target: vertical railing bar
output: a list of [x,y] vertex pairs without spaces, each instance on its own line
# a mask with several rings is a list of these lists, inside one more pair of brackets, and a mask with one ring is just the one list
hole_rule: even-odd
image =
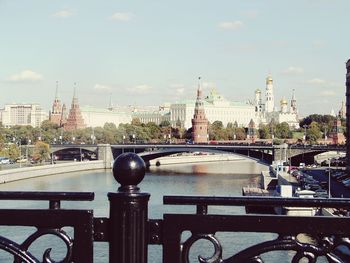
[[61,204],[60,200],[50,200],[49,203],[49,209],[59,209],[61,208]]

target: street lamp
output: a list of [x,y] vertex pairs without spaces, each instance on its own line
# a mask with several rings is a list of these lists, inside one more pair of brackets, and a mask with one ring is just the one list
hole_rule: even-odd
[[330,188],[331,184],[330,186],[331,180],[330,181],[331,176],[330,174],[331,174],[330,170],[331,170],[330,166],[331,168],[331,162],[332,158],[329,158],[328,161],[329,161],[328,165],[329,163],[328,174],[328,198],[331,198],[331,186]]
[[124,134],[123,137],[123,145],[125,142],[126,136]]
[[303,125],[304,131],[304,139],[303,137],[304,141],[304,145],[306,142],[306,129],[308,126],[307,125]]
[[136,143],[136,135],[134,134],[132,135],[134,143],[135,145]]

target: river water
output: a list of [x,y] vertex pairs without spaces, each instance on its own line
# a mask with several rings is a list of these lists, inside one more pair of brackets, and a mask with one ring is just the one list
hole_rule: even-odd
[[[163,195],[192,195],[225,196],[241,196],[241,190],[243,186],[260,184],[260,172],[268,167],[249,160],[244,161],[231,161],[208,163],[170,165],[151,168],[139,186],[142,192],[147,192],[151,194],[149,206],[149,217],[153,219],[161,219],[163,214],[168,212],[195,213],[195,207],[166,206],[162,205]],[[111,172],[103,170],[58,175],[14,182],[0,185],[0,191],[23,191],[27,190],[56,191],[88,191],[95,192],[95,200],[91,202],[62,202],[62,208],[83,208],[94,209],[94,217],[109,217],[107,192],[117,192],[118,185],[114,179]],[[246,247],[263,241],[273,239],[276,235],[268,233],[259,234],[245,233],[218,233],[217,236],[223,246],[223,255],[225,259]],[[54,247],[52,255],[55,260],[60,259],[60,254],[63,248],[59,241],[52,241],[44,238],[34,244],[31,252],[40,259],[42,257],[44,248]],[[1,227],[0,234],[17,242],[23,241],[33,230],[32,228],[19,229],[11,227]],[[2,201],[0,208],[48,208],[48,202]],[[193,246],[191,257],[191,262],[198,262],[197,257],[200,253],[203,257],[208,257],[213,253],[210,242],[200,241]],[[108,263],[108,244],[95,242],[94,246],[95,262]],[[209,213],[230,214],[244,214],[244,207],[209,207]],[[154,263],[162,262],[162,251],[160,246],[149,246],[149,262]],[[286,257],[292,256],[287,252],[266,255],[265,262],[285,262]],[[0,253],[0,262],[11,262],[9,254]]]

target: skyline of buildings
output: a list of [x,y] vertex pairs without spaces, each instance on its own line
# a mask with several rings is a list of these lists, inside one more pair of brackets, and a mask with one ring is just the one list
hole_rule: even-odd
[[[68,111],[65,103],[62,103],[58,95],[58,83],[56,83],[56,89],[52,107],[47,115],[39,106],[37,106],[43,113],[32,113],[33,117],[38,122],[39,118],[34,116],[40,116],[41,121],[47,119],[61,127],[64,126],[66,130],[72,130],[87,127],[93,127],[102,126],[107,122],[112,122],[117,126],[121,123],[131,123],[133,118],[138,118],[143,123],[153,122],[158,125],[163,121],[169,121],[172,127],[183,127],[187,129],[192,127],[192,119],[195,108],[196,99],[189,99],[172,103],[165,103],[161,105],[143,106],[114,107],[110,96],[109,106],[105,108],[101,108],[90,106],[80,106],[76,94],[76,85],[75,83],[73,96],[71,105]],[[266,79],[266,86],[263,92],[259,89],[255,89],[255,98],[245,101],[229,101],[214,88],[203,99],[203,106],[205,110],[205,114],[211,124],[217,120],[222,121],[225,127],[228,123],[233,123],[240,127],[247,127],[252,120],[258,126],[260,123],[267,124],[273,120],[278,123],[287,122],[291,128],[298,128],[300,119],[295,92],[293,88],[289,106],[285,94],[281,99],[278,108],[275,104],[274,85],[274,81],[271,75],[268,75]],[[10,114],[8,105],[4,109],[0,109],[0,119],[6,127],[17,124],[22,125],[39,125],[32,120],[25,122],[18,117],[14,117],[15,113]],[[346,110],[343,102],[337,114],[344,117]],[[198,83],[201,89],[202,94],[202,83]],[[17,108],[22,108],[19,103]],[[13,109],[15,104],[11,104]]]

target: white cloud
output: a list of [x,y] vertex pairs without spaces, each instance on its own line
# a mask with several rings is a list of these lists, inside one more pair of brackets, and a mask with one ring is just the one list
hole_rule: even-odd
[[223,21],[225,22],[220,22],[218,26],[219,26],[219,28],[227,30],[236,30],[242,28],[244,26],[243,22],[239,21]]
[[106,85],[100,84],[95,84],[95,86],[93,88],[94,90],[99,91],[111,91],[112,89],[111,87]]
[[311,79],[305,82],[309,83],[307,84],[318,85],[323,85],[327,83],[327,81],[319,78],[315,78]]
[[117,12],[113,14],[110,18],[112,20],[117,21],[126,22],[130,21],[133,17],[134,15],[132,13],[128,12]]
[[303,68],[299,67],[291,66],[289,67],[285,70],[283,72],[284,74],[291,75],[295,75],[304,73],[304,72]]
[[31,70],[27,69],[28,70],[24,70],[19,73],[11,75],[9,78],[9,80],[14,82],[35,81],[39,81],[43,79],[43,76],[40,74]]
[[63,10],[59,11],[53,14],[54,17],[63,18],[65,18],[73,16],[74,13],[72,11],[68,10]]
[[133,94],[138,95],[142,95],[147,94],[153,91],[153,87],[152,87],[148,85],[142,84],[144,85],[138,85],[134,87],[130,88],[128,88],[128,91]]
[[330,96],[334,96],[338,94],[334,91],[332,90],[324,90],[326,91],[321,91],[320,94],[322,96],[329,97]]

